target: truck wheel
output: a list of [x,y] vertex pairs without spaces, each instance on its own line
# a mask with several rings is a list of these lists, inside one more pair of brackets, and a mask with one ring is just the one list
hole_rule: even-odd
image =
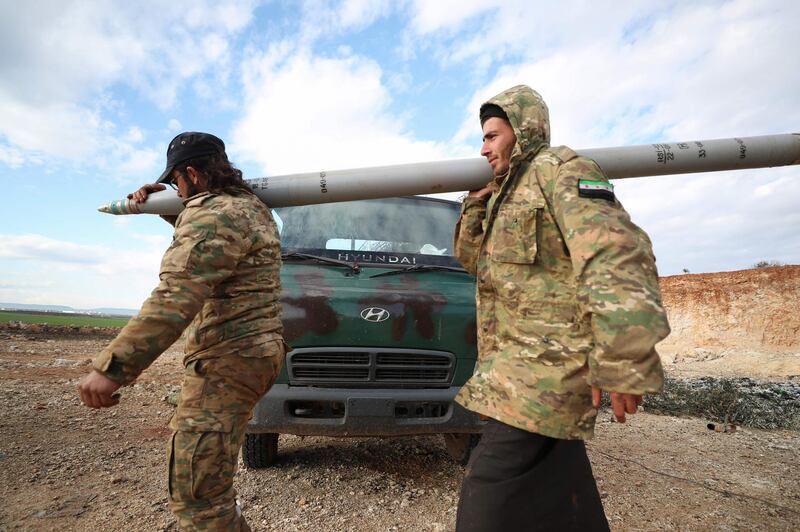
[[246,433],[242,451],[243,462],[246,467],[252,469],[269,467],[275,461],[277,454],[278,438],[279,434],[269,433]]
[[478,443],[480,439],[481,434],[468,434],[446,433],[443,436],[447,453],[453,460],[461,465],[466,465],[470,457],[472,451]]

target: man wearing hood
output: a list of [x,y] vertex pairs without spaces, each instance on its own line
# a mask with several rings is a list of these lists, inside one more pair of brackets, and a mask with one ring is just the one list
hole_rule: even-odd
[[660,295],[652,245],[647,235],[635,225],[614,195],[613,186],[596,163],[565,147],[549,148],[549,115],[541,96],[527,86],[515,86],[481,105],[480,114],[484,138],[481,154],[487,158],[495,177],[484,189],[472,191],[464,201],[455,233],[454,253],[469,272],[476,276],[479,360],[474,374],[455,398],[460,404],[489,418],[479,445],[473,451],[462,488],[457,520],[458,531],[519,530],[608,530],[607,524],[583,440],[591,438],[602,391],[610,392],[613,412],[619,422],[635,412],[643,394],[660,392],[664,374],[654,346],[670,332]]

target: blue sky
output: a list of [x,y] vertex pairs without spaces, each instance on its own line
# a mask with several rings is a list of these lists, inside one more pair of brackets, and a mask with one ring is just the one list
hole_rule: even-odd
[[[158,263],[171,237],[171,227],[152,215],[113,217],[96,212],[97,205],[120,197],[160,175],[167,142],[181,130],[208,130],[227,140],[229,155],[249,177],[475,156],[481,140],[476,115],[479,102],[510,86],[525,82],[540,92],[550,107],[554,143],[584,148],[671,141],[800,132],[800,53],[796,45],[800,3],[792,1],[594,2],[540,2],[509,0],[347,1],[38,1],[0,3],[0,172],[5,194],[0,216],[0,301],[94,307],[137,307],[157,282]],[[617,181],[617,192],[636,222],[651,234],[662,275],[741,269],[763,259],[800,264],[800,167]]]

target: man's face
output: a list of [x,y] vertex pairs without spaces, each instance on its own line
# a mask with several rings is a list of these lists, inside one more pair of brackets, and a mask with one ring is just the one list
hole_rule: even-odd
[[190,180],[188,175],[186,173],[182,173],[177,170],[172,170],[172,181],[177,187],[179,197],[185,199],[190,197],[197,193],[196,189]]
[[516,138],[513,130],[509,122],[503,118],[495,117],[491,117],[486,120],[483,125],[483,143],[480,154],[487,158],[495,176],[500,176],[508,172],[511,153],[516,142]]

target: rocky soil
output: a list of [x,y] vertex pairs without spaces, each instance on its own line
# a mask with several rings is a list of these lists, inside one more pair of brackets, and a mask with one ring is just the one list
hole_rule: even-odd
[[[168,400],[180,384],[180,345],[173,346],[130,388],[124,389],[120,406],[97,412],[80,406],[76,383],[88,370],[88,358],[108,342],[108,331],[76,331],[39,327],[34,329],[6,327],[0,331],[0,498],[0,530],[177,530],[166,504],[165,449],[172,406]],[[606,411],[599,417],[597,437],[587,445],[608,517],[613,530],[800,530],[800,431],[739,429],[732,432],[709,431],[708,420],[639,414],[623,425],[613,422]],[[370,531],[374,530],[451,531],[464,468],[450,461],[438,437],[328,439],[281,436],[276,466],[261,470],[241,470],[235,483],[246,515],[254,530]],[[667,370],[673,375],[750,376],[795,385],[800,377],[797,300],[800,267],[666,278],[661,282],[675,333],[662,346]]]

